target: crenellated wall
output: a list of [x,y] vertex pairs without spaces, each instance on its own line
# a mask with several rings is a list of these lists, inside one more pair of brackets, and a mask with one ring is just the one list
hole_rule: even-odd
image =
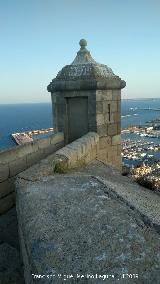
[[12,149],[7,150],[0,152],[0,214],[2,214],[13,206],[15,202],[14,183],[16,175],[28,168],[42,159],[46,157],[50,154],[53,153],[59,149],[64,146],[64,137],[63,133],[57,133],[45,138],[33,141],[25,144],[21,146],[18,146]]

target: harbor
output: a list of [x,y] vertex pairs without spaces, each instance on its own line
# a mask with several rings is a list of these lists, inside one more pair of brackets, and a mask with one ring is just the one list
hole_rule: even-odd
[[[135,181],[144,186],[153,190],[160,191],[160,118],[156,118],[156,119],[148,121],[143,125],[133,126],[128,127],[122,130],[122,152],[121,154],[123,163],[128,169],[130,174]],[[137,137],[140,136],[140,139]]]
[[125,129],[123,129],[121,133],[123,134],[127,133],[129,134],[133,133],[142,137],[159,138],[160,138],[160,127],[159,125],[157,126],[137,126],[129,127]]
[[135,181],[144,186],[152,190],[160,191],[160,144],[156,144],[152,141],[149,142],[141,140],[136,141],[130,140],[124,140],[126,141],[122,141],[122,152],[121,154],[123,163],[128,169],[128,174],[130,174]]
[[136,141],[130,140],[124,140],[126,141],[122,141],[122,158],[128,160],[136,161],[136,163],[132,163],[133,166],[138,164],[140,165],[144,162],[151,163],[155,158],[154,154],[157,152],[157,154],[160,150],[160,144],[154,144],[154,141],[148,142],[141,140]]

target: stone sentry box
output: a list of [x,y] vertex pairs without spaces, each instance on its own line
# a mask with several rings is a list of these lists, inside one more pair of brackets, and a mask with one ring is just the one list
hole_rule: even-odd
[[48,91],[51,92],[53,115],[53,124],[56,131],[64,132],[65,140],[65,145],[81,137],[90,131],[99,133],[100,138],[100,146],[98,159],[104,162],[112,165],[117,168],[121,168],[121,89],[125,87],[126,83],[113,73],[112,69],[105,65],[97,63],[91,56],[90,52],[86,49],[87,43],[83,38],[80,42],[80,48],[75,59],[70,65],[66,65],[57,75],[48,86]]

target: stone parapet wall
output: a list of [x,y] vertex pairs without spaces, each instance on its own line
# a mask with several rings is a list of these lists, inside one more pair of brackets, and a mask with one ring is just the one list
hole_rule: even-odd
[[79,167],[89,163],[94,160],[98,157],[99,149],[99,136],[98,134],[93,132],[89,132],[89,133],[62,148],[55,153],[54,162],[53,160],[54,166],[54,171],[57,172],[62,172],[68,169]]
[[25,144],[21,146],[18,146],[12,149],[7,150],[0,152],[0,214],[2,214],[13,206],[15,201],[14,190],[14,186],[15,176],[47,156],[52,153],[53,153],[59,149],[64,146],[64,135],[61,133],[57,133],[45,138],[33,141]]

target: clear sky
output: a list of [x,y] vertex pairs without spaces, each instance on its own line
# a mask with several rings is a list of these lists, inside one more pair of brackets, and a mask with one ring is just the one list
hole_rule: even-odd
[[63,66],[72,62],[79,48],[79,40],[84,37],[88,43],[88,48],[96,61],[107,65],[118,75],[127,82],[126,88],[122,90],[122,98],[160,97],[160,0],[0,0],[0,82],[0,103],[46,102],[50,100],[50,95],[45,88]]

